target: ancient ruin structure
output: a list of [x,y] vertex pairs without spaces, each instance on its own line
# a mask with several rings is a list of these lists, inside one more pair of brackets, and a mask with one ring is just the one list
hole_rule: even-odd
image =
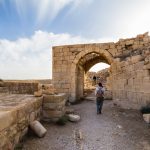
[[84,81],[85,73],[95,64],[100,62],[104,62],[110,65],[109,77],[107,79],[107,86],[108,90],[112,92],[113,100],[124,107],[139,108],[144,105],[148,105],[150,102],[150,37],[147,32],[146,34],[139,35],[135,38],[120,40],[116,43],[101,43],[89,44],[73,45],[59,46],[53,47],[53,75],[52,82],[54,86],[50,85],[51,86],[41,85],[40,87],[38,82],[16,81],[4,81],[0,80],[0,145],[0,149],[13,149],[15,146],[22,138],[27,132],[30,124],[31,123],[36,120],[42,120],[55,121],[65,114],[65,104],[67,99],[71,102],[75,102],[80,99],[83,95],[84,87]]
[[146,32],[145,34],[139,35],[135,38],[125,39],[121,39],[116,43],[99,43],[89,44],[71,45],[59,46],[53,47],[53,83],[58,92],[64,92],[68,94],[69,100],[71,102],[75,102],[83,96],[84,82],[84,74],[95,64],[100,62],[104,62],[110,65],[110,71],[109,84],[110,82],[109,90],[112,90],[113,96],[113,100],[115,100],[119,103],[124,106],[128,104],[132,108],[138,108],[149,103],[150,103],[150,38]]
[[[66,97],[64,93],[56,94],[55,95],[55,91],[51,85],[44,85],[44,89],[41,89],[41,87],[38,82],[30,81],[0,81],[0,150],[9,150],[7,149],[13,150],[18,142],[25,136],[28,131],[29,127],[34,121],[38,120],[42,120],[50,122],[56,122],[61,117],[65,114],[65,107]],[[38,133],[41,134],[41,128]],[[34,127],[37,128],[37,126]]]
[[[105,88],[109,88],[109,83],[108,85],[107,79],[109,76],[109,68],[107,68],[100,71],[96,72],[87,72],[85,75],[84,84],[84,88],[87,89],[93,89],[94,88],[95,90],[95,83],[97,84],[97,83],[101,82]],[[96,79],[96,81],[94,84],[94,82],[93,78],[95,75]],[[107,81],[107,85],[106,83]]]

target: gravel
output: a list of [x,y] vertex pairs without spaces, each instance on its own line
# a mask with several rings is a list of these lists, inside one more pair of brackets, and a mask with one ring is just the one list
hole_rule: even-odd
[[23,143],[23,150],[150,150],[150,129],[149,125],[144,122],[141,115],[139,111],[135,110],[125,110],[113,105],[113,101],[104,101],[103,109],[101,114],[96,115],[96,105],[94,100],[84,100],[82,103],[74,105],[68,106],[75,110],[75,114],[81,115],[81,120],[76,123],[69,122],[63,126],[59,126],[54,124],[42,123],[47,130],[47,135],[43,138],[38,138],[32,135],[26,137]]

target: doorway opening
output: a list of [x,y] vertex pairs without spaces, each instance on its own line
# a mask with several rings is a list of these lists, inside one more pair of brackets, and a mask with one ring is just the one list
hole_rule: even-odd
[[[76,81],[75,79],[76,87],[76,100],[78,100],[86,96],[89,92],[94,91],[95,88],[98,82],[102,82],[104,85],[107,90],[108,88],[109,87],[110,90],[112,88],[106,85],[106,78],[109,77],[109,68],[111,64],[108,61],[106,57],[98,53],[92,52],[87,54],[79,60],[76,66]],[[93,72],[94,68],[96,70]],[[105,70],[102,69],[106,68],[105,69]],[[104,71],[101,71],[102,70]]]
[[[110,70],[110,66],[109,64],[100,62],[101,63],[98,63],[93,66],[85,73],[84,78],[84,97],[90,97],[91,100],[92,96],[94,97],[94,92],[96,87],[98,83],[102,83],[102,84],[104,87],[106,92],[105,97],[110,99],[112,97],[111,95],[109,83],[108,80],[109,82]],[[108,92],[109,90],[109,94],[108,96]]]

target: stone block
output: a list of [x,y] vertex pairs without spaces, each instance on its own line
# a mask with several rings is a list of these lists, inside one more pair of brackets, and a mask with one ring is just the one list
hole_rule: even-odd
[[146,123],[150,123],[150,114],[143,114],[143,118]]
[[70,88],[70,84],[62,84],[62,88]]
[[43,110],[42,112],[42,116],[45,118],[51,118],[49,119],[54,118],[59,118],[63,116],[64,114],[65,113],[61,111],[51,110]]
[[142,100],[143,106],[148,106],[146,105],[150,104],[150,93],[149,93],[145,91],[146,92],[143,92],[142,96]]
[[65,113],[68,114],[74,114],[74,112],[75,112],[73,108],[68,108],[70,107],[66,108],[65,109]]
[[3,81],[0,81],[0,87],[4,87],[5,85]]
[[114,49],[115,48],[115,44],[110,44],[110,49]]
[[35,132],[37,136],[41,138],[42,137],[44,137],[47,131],[42,125],[39,121],[32,121],[34,122],[30,123],[30,128]]
[[130,40],[126,41],[125,45],[132,45],[134,42],[134,40]]
[[1,131],[6,128],[10,126],[16,121],[17,117],[16,112],[15,111],[9,112],[11,111],[0,111],[0,131]]
[[9,93],[9,89],[6,87],[0,87],[0,93]]
[[142,60],[144,58],[140,55],[135,55],[137,56],[132,56],[131,59],[131,61],[133,64],[138,62]]
[[54,103],[54,102],[58,103],[64,100],[65,98],[66,100],[66,94],[62,93],[58,93],[60,94],[50,95],[48,95],[44,94],[43,99],[43,103]]
[[150,93],[150,81],[147,83],[143,84],[141,88],[143,92],[148,93]]
[[147,84],[145,83],[150,84],[150,76],[145,77],[143,79],[143,83],[145,84]]
[[36,114],[37,113],[33,112],[29,115],[29,122],[33,122],[36,118]]
[[27,115],[29,111],[28,112],[29,109],[26,105],[26,108],[24,104],[22,107],[21,105],[21,107],[17,109],[17,120],[19,120],[23,118]]
[[37,97],[41,97],[42,95],[42,90],[34,92],[34,96]]
[[33,106],[35,107],[33,107],[35,111],[36,110],[38,109],[42,106],[43,102],[43,97],[40,97],[36,98],[37,99],[33,102]]
[[139,45],[135,44],[131,47],[133,47],[133,49],[135,49],[139,48]]
[[[34,102],[36,101],[31,101],[22,106],[22,109],[19,108],[17,111],[19,119],[21,116],[22,118],[21,114],[21,112],[24,117],[25,113],[28,114],[34,111],[35,110],[34,107]],[[20,113],[20,114],[19,115],[19,113]]]
[[65,107],[66,100],[61,101],[63,102],[55,103],[43,103],[43,109],[46,110],[46,109],[53,110],[63,110],[61,109]]
[[21,119],[19,121],[18,119],[17,126],[18,130],[22,131],[23,130],[28,126],[28,122],[27,117],[25,117]]
[[147,43],[148,41],[149,43],[149,37],[145,37],[144,36],[143,41]]
[[134,69],[135,71],[139,70],[143,70],[142,69],[144,65],[144,61],[139,61],[141,62],[136,62],[138,63],[134,64]]
[[43,110],[56,110],[58,105],[58,103],[43,103]]
[[148,70],[143,70],[143,77],[149,77],[150,75],[150,71]]
[[80,120],[80,116],[79,115],[69,114],[68,116],[70,121],[73,122],[78,122]]
[[7,144],[8,144],[8,140],[6,136],[7,135],[3,135],[5,134],[1,132],[0,135],[0,149],[3,150],[2,147],[6,146],[4,145]]
[[145,65],[144,64],[143,69],[149,69],[150,71],[150,63],[149,63]]

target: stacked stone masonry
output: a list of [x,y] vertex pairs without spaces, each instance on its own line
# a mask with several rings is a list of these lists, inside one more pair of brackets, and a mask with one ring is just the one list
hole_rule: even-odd
[[[125,107],[138,108],[144,105],[148,105],[150,102],[150,37],[147,32],[146,34],[139,35],[135,38],[127,39],[121,39],[116,43],[103,43],[87,44],[75,45],[61,46],[53,47],[53,78],[52,82],[54,87],[50,85],[44,86],[45,93],[43,97],[34,97],[32,94],[39,89],[38,83],[33,83],[9,82],[3,83],[1,80],[0,89],[0,135],[0,149],[10,149],[14,147],[18,142],[27,132],[29,123],[35,120],[39,120],[42,114],[43,119],[50,119],[54,120],[59,118],[64,114],[66,98],[66,94],[71,102],[74,102],[79,99],[83,96],[84,86],[84,81],[85,75],[90,68],[95,64],[100,62],[104,62],[110,65],[109,77],[107,79],[107,83],[109,83],[109,90],[111,90],[113,94],[113,99],[119,104]],[[67,93],[65,94],[56,94],[58,93]],[[50,86],[51,90],[48,90]]]
[[4,85],[7,89],[8,93],[13,94],[31,94],[33,95],[35,91],[38,91],[38,87],[39,83],[38,82],[28,81],[6,81],[5,80]]
[[14,149],[15,145],[21,140],[23,136],[27,133],[29,124],[33,121],[36,120],[40,120],[40,116],[42,109],[42,97],[38,98],[35,97],[30,95],[25,95],[17,94],[19,95],[13,94],[0,94],[0,149],[4,150],[13,149]]
[[136,36],[136,38],[125,39],[121,39],[115,43],[103,43],[85,44],[73,45],[59,46],[53,47],[53,81],[54,86],[58,92],[62,92],[67,93],[69,100],[73,102],[79,99],[83,96],[84,78],[85,73],[95,64],[100,62],[104,62],[110,64],[110,76],[108,79],[109,84],[113,94],[113,99],[117,101],[120,105],[124,103],[129,104],[130,107],[134,108],[138,108],[149,103],[150,103],[150,43],[150,37],[147,33]]
[[16,145],[24,136],[28,131],[30,123],[31,123],[36,120],[42,120],[50,122],[55,122],[59,120],[65,113],[66,94],[61,93],[61,94],[54,95],[50,94],[44,94],[43,96],[37,97],[30,95],[24,94],[26,95],[18,94],[11,94],[1,93],[0,96],[0,145],[0,149],[5,150],[10,149],[14,149]]
[[[84,88],[87,89],[93,88],[93,85],[95,89],[95,84],[99,83],[100,81],[102,83],[105,88],[105,89],[109,89],[109,84],[107,83],[106,85],[107,79],[108,76],[109,78],[109,68],[107,68],[100,71],[96,72],[88,72],[85,74],[84,83]],[[93,79],[94,75],[96,78],[96,83]]]
[[65,94],[56,94],[55,90],[51,84],[43,84],[45,80],[39,82],[43,83],[41,84],[38,83],[38,81],[26,81],[28,80],[20,81],[6,81],[0,80],[0,134],[0,149],[5,150],[10,149],[14,149],[16,145],[23,137],[28,131],[30,123],[31,123],[36,120],[53,121],[57,121],[60,117],[64,115],[65,111],[65,108],[66,98]]
[[57,122],[59,119],[60,118],[65,114],[65,108],[66,98],[66,94],[62,93],[58,93],[60,94],[49,95],[45,94],[43,95],[43,99],[42,120],[50,122]]

